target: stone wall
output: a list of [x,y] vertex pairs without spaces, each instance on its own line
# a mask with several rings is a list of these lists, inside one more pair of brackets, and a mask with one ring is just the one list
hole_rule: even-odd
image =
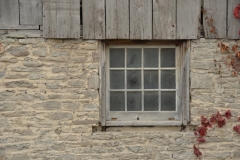
[[[39,34],[18,32],[0,32],[0,119],[0,160],[23,160],[28,159],[43,160],[52,159],[61,160],[118,159],[153,159],[157,160],[180,159],[188,160],[198,159],[193,153],[193,144],[195,140],[193,130],[199,122],[200,116],[214,113],[218,110],[224,111],[230,108],[236,116],[240,113],[239,104],[239,77],[232,77],[232,69],[225,66],[222,57],[227,55],[219,52],[216,40],[199,39],[191,42],[191,124],[182,132],[180,127],[112,127],[100,132],[99,127],[99,95],[98,72],[99,64],[98,41],[42,39]],[[239,135],[232,130],[235,120],[231,120],[222,128],[215,128],[208,132],[207,143],[200,145],[203,155],[203,159],[240,159],[239,148]],[[237,42],[227,40],[226,44],[232,44]]]

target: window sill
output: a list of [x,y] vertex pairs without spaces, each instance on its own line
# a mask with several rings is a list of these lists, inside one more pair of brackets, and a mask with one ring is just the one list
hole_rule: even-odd
[[182,122],[180,121],[106,121],[106,126],[181,126],[182,124]]

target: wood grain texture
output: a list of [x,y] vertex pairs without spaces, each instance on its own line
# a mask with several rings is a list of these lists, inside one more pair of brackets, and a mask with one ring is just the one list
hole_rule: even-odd
[[153,39],[175,39],[176,37],[176,27],[177,29],[176,20],[176,0],[153,0]]
[[227,13],[227,1],[225,0],[204,0],[203,23],[204,28],[205,38],[226,38],[226,25],[227,17],[226,19]]
[[43,12],[44,16],[43,21],[43,34],[45,38],[80,38],[80,0],[78,0],[78,3],[73,2],[69,1],[69,3],[44,3]]
[[34,26],[30,25],[32,26],[18,25],[8,25],[0,24],[0,29],[12,29],[27,30],[38,30],[39,28],[39,26]]
[[131,0],[130,3],[130,39],[152,39],[152,0]]
[[83,39],[105,39],[105,0],[84,0],[82,1],[83,19]]
[[228,39],[240,39],[240,33],[239,35],[240,26],[240,22],[238,18],[237,20],[234,16],[233,11],[234,13],[234,9],[239,3],[240,5],[240,0],[228,0],[228,18],[227,27],[228,31],[227,36]]
[[70,3],[68,2],[73,3],[77,3],[80,1],[78,0],[42,0],[42,3]]
[[42,18],[43,20],[42,11],[42,0],[19,0],[20,10],[20,25],[42,25]]
[[177,0],[177,39],[196,39],[200,37],[200,18],[201,4],[201,0]]
[[179,75],[179,85],[181,89],[179,94],[180,96],[180,103],[182,115],[183,120],[182,118],[183,125],[187,125],[190,120],[190,111],[189,106],[190,94],[189,96],[190,90],[189,92],[190,84],[190,79],[189,81],[190,73],[190,63],[189,65],[190,59],[191,50],[190,52],[191,45],[189,39],[188,41],[183,43],[180,48],[180,53],[181,51],[180,58],[180,63],[179,70],[180,68]]
[[0,0],[0,25],[3,27],[8,27],[6,28],[1,28],[3,29],[7,29],[12,26],[19,26],[19,9],[18,0]]
[[100,56],[99,61],[100,65],[99,70],[99,74],[100,90],[100,100],[101,108],[99,112],[100,112],[100,121],[102,126],[105,126],[106,124],[106,58],[105,43],[101,41],[100,40],[99,47],[99,51],[98,49]]
[[109,39],[129,39],[129,0],[106,0],[106,38]]

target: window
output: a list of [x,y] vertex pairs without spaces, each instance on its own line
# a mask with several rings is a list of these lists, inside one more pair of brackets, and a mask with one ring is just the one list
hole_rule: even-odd
[[107,126],[145,126],[168,125],[182,125],[184,117],[189,114],[184,114],[188,109],[188,100],[186,92],[189,86],[185,83],[183,84],[184,79],[188,82],[187,78],[188,66],[184,65],[184,57],[186,57],[182,50],[182,45],[134,45],[127,44],[123,45],[107,45],[105,49],[105,81],[105,95],[104,99],[105,103],[103,111],[104,124]]

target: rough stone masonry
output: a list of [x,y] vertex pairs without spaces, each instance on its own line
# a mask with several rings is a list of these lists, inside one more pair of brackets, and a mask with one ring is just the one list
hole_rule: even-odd
[[[106,131],[92,130],[98,126],[99,118],[99,79],[98,75],[99,61],[99,55],[104,53],[98,53],[99,41],[70,40],[42,39],[40,34],[20,32],[0,32],[0,139],[0,160],[78,160],[92,160],[96,159],[113,160],[123,159],[127,160],[140,159],[168,160],[173,159],[191,160],[198,159],[193,152],[193,144],[196,139],[192,131],[200,121],[200,116],[214,113],[218,110],[224,111],[230,108],[234,115],[240,115],[239,98],[240,88],[239,77],[233,77],[231,73],[233,69],[225,66],[222,58],[225,54],[220,53],[217,44],[217,40],[209,40],[203,39],[191,41],[191,60],[190,64],[191,72],[190,76],[191,80],[191,101],[190,105],[191,115],[191,122],[183,132],[180,127],[110,127]],[[207,142],[201,145],[204,160],[217,160],[240,159],[239,147],[240,136],[232,130],[235,120],[231,120],[222,128],[215,128],[208,131]],[[224,41],[229,45],[240,43],[235,41]]]

